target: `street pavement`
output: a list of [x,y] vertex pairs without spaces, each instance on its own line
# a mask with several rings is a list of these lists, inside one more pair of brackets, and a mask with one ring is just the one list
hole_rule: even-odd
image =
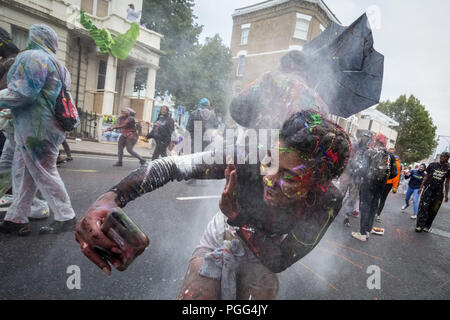
[[[218,198],[224,186],[224,181],[202,181],[194,185],[183,182],[173,182],[130,203],[124,210],[150,238],[150,247],[124,272],[114,271],[110,278],[83,256],[72,232],[55,235],[38,236],[38,229],[49,221],[31,223],[32,235],[22,238],[0,234],[0,299],[149,299],[153,300],[176,299],[191,255],[209,220],[218,211]],[[355,299],[450,299],[450,204],[444,203],[435,221],[432,233],[414,233],[415,221],[411,220],[412,206],[403,214],[400,209],[404,195],[390,193],[382,217],[382,222],[374,224],[385,228],[385,236],[372,235],[368,242],[363,243],[351,238],[350,232],[358,230],[359,218],[351,218],[351,227],[343,226],[343,216],[339,215],[316,248],[308,255],[279,275],[280,283],[279,299],[321,299],[326,300]],[[112,168],[116,158],[98,155],[74,154],[75,159],[59,168],[79,219],[92,202],[138,166],[137,160],[125,159],[124,168]],[[81,290],[67,288],[68,273],[67,268],[75,265],[81,269]],[[373,269],[380,271],[380,288],[369,289],[366,282],[372,283]]]

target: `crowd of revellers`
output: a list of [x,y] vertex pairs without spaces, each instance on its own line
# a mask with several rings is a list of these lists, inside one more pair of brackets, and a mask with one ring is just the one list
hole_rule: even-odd
[[[340,188],[345,197],[342,210],[345,215],[344,224],[350,226],[350,217],[360,217],[360,232],[352,232],[353,237],[362,241],[367,241],[371,234],[384,235],[384,228],[374,227],[374,221],[381,223],[381,215],[387,198],[390,192],[397,193],[400,184],[400,180],[409,181],[405,195],[405,204],[400,208],[404,213],[410,205],[411,196],[413,196],[413,215],[409,218],[417,219],[416,232],[429,232],[434,219],[443,201],[448,202],[448,193],[450,174],[448,162],[449,153],[445,152],[440,155],[440,161],[431,163],[427,166],[423,162],[414,170],[408,169],[402,170],[402,166],[394,148],[386,149],[386,137],[381,134],[374,135],[371,131],[362,132],[361,138],[356,142],[349,165],[340,179]],[[422,189],[426,190],[421,197]]]
[[[220,164],[208,164],[195,160],[205,154],[206,144],[197,151],[192,138],[192,154],[166,157],[175,125],[167,107],[162,107],[157,119],[147,137],[155,140],[156,146],[152,161],[147,162],[133,150],[138,139],[134,109],[123,108],[117,122],[110,130],[121,130],[116,167],[121,167],[124,148],[141,162],[139,167],[97,199],[78,222],[56,165],[60,145],[65,142],[65,131],[59,126],[54,114],[55,104],[63,85],[70,91],[70,74],[56,56],[58,41],[55,31],[43,24],[31,26],[28,49],[19,53],[7,32],[0,28],[0,90],[0,108],[4,109],[2,130],[7,137],[0,162],[2,189],[12,189],[12,202],[0,227],[0,232],[24,236],[30,234],[29,224],[36,201],[44,202],[54,215],[54,221],[40,229],[40,234],[52,234],[74,230],[82,252],[107,274],[111,274],[111,265],[118,267],[121,263],[119,258],[105,259],[94,248],[100,248],[118,255],[125,253],[101,231],[101,222],[113,208],[126,206],[129,202],[170,182],[197,179],[226,179],[226,185],[219,204],[220,210],[210,222],[193,254],[179,295],[179,299],[275,299],[279,287],[277,274],[285,270],[314,249],[338,214],[345,215],[344,223],[350,227],[350,217],[360,217],[359,231],[350,233],[353,238],[365,242],[374,234],[383,234],[383,228],[374,227],[374,222],[381,222],[381,214],[390,191],[396,194],[402,176],[409,181],[403,211],[408,207],[412,195],[417,232],[429,232],[433,222],[443,201],[447,202],[450,177],[449,153],[441,154],[440,161],[421,165],[417,170],[403,171],[394,149],[387,149],[385,135],[364,131],[359,138],[349,136],[342,128],[326,119],[327,106],[304,80],[307,69],[301,52],[293,51],[283,57],[279,69],[257,80],[231,102],[230,111],[233,120],[242,127],[255,129],[280,128],[279,140],[267,147],[266,156],[255,165],[247,162],[239,165],[239,141],[229,141],[224,147],[236,151],[231,165],[228,157]],[[208,99],[203,98],[191,116],[186,130],[194,137],[196,120],[202,123],[202,131],[218,128],[219,123]],[[316,108],[281,112],[292,106],[301,105],[305,95]],[[280,155],[275,167],[272,157],[275,151]],[[274,92],[283,92],[285,97],[270,96]],[[338,190],[333,181],[340,178]],[[48,210],[40,218],[48,218]]]

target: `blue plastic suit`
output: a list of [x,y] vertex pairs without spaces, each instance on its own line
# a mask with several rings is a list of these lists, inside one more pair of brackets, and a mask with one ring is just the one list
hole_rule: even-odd
[[4,220],[16,223],[27,223],[34,195],[38,188],[56,216],[55,221],[66,221],[75,217],[67,192],[56,167],[56,161],[59,145],[65,140],[65,133],[58,124],[54,114],[55,103],[64,81],[68,90],[70,90],[70,75],[66,68],[58,61],[55,55],[58,44],[57,34],[48,26],[40,24],[30,27],[29,45],[28,50],[18,55],[8,74],[8,88],[0,92],[0,108],[6,108],[12,111],[15,134],[16,147],[13,164],[13,201]]

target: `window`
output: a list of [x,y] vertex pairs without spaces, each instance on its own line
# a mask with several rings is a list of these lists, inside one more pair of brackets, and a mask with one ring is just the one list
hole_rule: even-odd
[[303,40],[307,40],[308,33],[309,29],[310,19],[311,21],[311,16],[306,15],[298,13],[296,15],[296,25],[294,34],[294,38],[302,39]]
[[107,69],[107,62],[103,60],[102,59],[99,63],[98,80],[97,89],[100,90],[104,90],[105,86],[106,73]]
[[109,15],[109,6],[110,0],[82,0],[81,3],[81,10],[82,10],[92,15],[100,17],[105,17]]
[[250,30],[250,24],[244,24],[246,25],[242,25],[241,28],[242,32],[241,33],[241,45],[247,45],[248,41],[249,34]]
[[27,30],[12,26],[11,35],[12,40],[15,45],[20,49],[18,50],[23,50],[27,48],[28,46],[28,38],[29,38]]
[[237,72],[236,76],[239,77],[240,77],[244,76],[245,62],[245,55],[240,55],[238,59],[239,59],[238,62]]
[[92,14],[93,14],[93,9],[94,5],[93,4],[94,0],[82,0],[81,3],[81,10],[82,10],[87,13]]
[[109,1],[107,0],[97,0],[97,5],[96,16],[101,17],[105,17],[109,15]]

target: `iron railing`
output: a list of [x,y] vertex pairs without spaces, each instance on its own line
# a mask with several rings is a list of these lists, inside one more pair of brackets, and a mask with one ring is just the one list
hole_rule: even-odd
[[98,126],[101,125],[102,120],[102,116],[98,114],[92,112],[88,112],[80,110],[78,110],[80,119],[80,125],[76,129],[72,131],[67,133],[67,137],[74,139],[78,138],[83,140],[94,141],[99,141],[98,132]]

